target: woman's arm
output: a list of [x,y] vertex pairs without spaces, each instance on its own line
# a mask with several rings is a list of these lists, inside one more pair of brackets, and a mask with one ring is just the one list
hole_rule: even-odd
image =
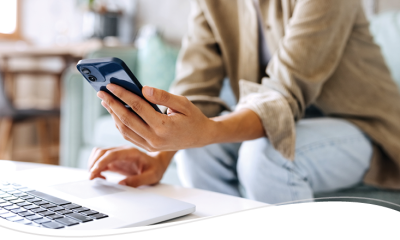
[[117,127],[125,139],[150,152],[163,151],[176,151],[182,149],[201,147],[214,143],[229,142],[239,142],[258,138],[265,135],[263,127],[258,115],[251,110],[245,109],[223,116],[212,118],[208,118],[191,102],[186,97],[174,95],[162,90],[145,86],[143,89],[143,93],[146,99],[152,103],[168,107],[168,111],[167,115],[155,111],[145,100],[117,85],[109,84],[107,87],[112,93],[130,106],[140,117],[131,112],[126,108],[117,100],[105,92],[99,92],[98,95],[102,100],[102,104],[111,114],[115,122]]
[[264,130],[258,115],[251,110],[244,109],[222,116],[209,119],[192,103],[185,97],[174,95],[162,90],[144,86],[143,91],[144,96],[151,102],[169,107],[167,115],[156,112],[148,103],[136,95],[116,85],[110,84],[108,88],[111,92],[129,105],[142,119],[125,108],[121,103],[105,92],[99,92],[98,96],[103,100],[102,104],[111,114],[119,130],[125,139],[150,152],[146,154],[132,147],[128,148],[94,149],[89,161],[91,171],[90,180],[98,177],[105,178],[100,174],[104,171],[109,170],[121,173],[128,177],[119,183],[131,186],[149,185],[158,183],[161,179],[176,151],[181,149],[199,147],[214,143],[229,142],[239,142],[264,136]]

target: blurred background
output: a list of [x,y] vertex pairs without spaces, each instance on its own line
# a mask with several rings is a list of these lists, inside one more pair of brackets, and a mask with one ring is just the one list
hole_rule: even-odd
[[[5,0],[0,0],[0,159],[55,164],[73,167],[86,168],[88,155],[94,146],[106,147],[130,144],[119,135],[110,116],[102,107],[94,92],[75,69],[76,62],[83,58],[118,57],[124,60],[142,83],[167,90],[175,76],[175,64],[182,38],[187,30],[187,20],[190,9],[190,1],[185,0]],[[394,78],[400,83],[400,0],[364,0],[365,11],[371,22],[371,27],[375,40],[381,47]],[[236,102],[225,86],[221,96],[230,104]],[[170,173],[171,180],[175,176],[172,164]]]

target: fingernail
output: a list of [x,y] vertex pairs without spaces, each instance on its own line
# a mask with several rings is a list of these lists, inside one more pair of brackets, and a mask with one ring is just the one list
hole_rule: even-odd
[[111,84],[109,84],[108,86],[107,84],[107,89],[111,91],[112,93],[115,89],[115,86]]
[[155,90],[151,87],[146,86],[144,89],[144,90],[146,94],[146,95],[151,96],[153,96],[154,91]]

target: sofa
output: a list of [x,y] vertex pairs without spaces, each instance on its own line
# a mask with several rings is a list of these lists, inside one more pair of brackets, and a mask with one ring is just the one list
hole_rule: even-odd
[[[61,164],[65,166],[87,168],[87,160],[93,147],[108,147],[133,144],[123,139],[116,128],[108,112],[100,105],[100,101],[96,96],[94,91],[81,77],[73,65],[63,76],[64,96],[62,106],[61,129]],[[174,67],[178,51],[165,44],[159,36],[155,36],[146,47],[137,49],[133,47],[117,48],[103,48],[89,54],[88,58],[106,57],[115,56],[124,60],[140,81],[147,80],[142,83],[156,87],[167,89],[174,77]],[[400,12],[389,12],[377,16],[371,19],[371,30],[375,40],[381,48],[395,81],[400,85],[400,30]],[[318,201],[331,200],[366,202],[378,204],[396,208],[393,204],[381,202],[385,201],[400,204],[400,193],[396,191],[391,191],[379,189],[368,186],[360,185],[349,189],[345,189],[337,192],[317,194],[315,198],[322,198]],[[176,172],[176,165],[172,163],[161,182],[178,185],[180,184]],[[220,95],[230,106],[235,105],[235,99],[226,80]],[[380,203],[372,199],[381,199]]]

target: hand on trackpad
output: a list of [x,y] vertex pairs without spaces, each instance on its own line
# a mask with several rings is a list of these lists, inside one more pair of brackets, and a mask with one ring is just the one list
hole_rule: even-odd
[[106,195],[114,194],[119,192],[123,192],[125,190],[115,187],[111,186],[104,181],[99,179],[92,181],[87,180],[68,183],[61,184],[52,186],[52,188],[65,193],[84,199],[94,198]]

